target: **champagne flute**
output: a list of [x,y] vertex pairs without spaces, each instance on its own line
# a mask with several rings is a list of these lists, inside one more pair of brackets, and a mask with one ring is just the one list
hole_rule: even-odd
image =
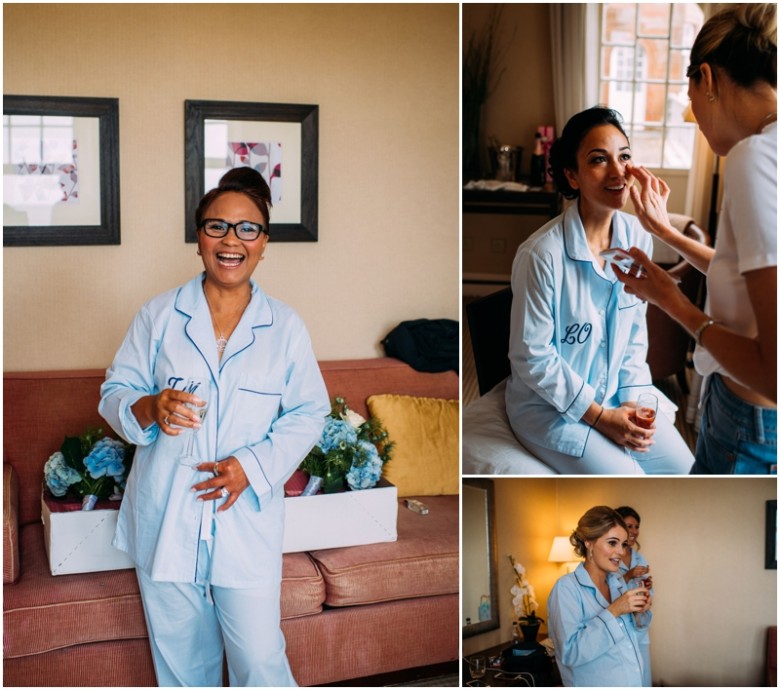
[[[205,405],[201,407],[190,403],[185,403],[186,407],[194,411],[199,415],[201,422],[204,420],[208,408],[209,400],[209,383],[207,379],[196,377],[187,378],[183,391],[192,395],[195,395],[205,402]],[[185,453],[179,457],[179,463],[188,466],[195,467],[203,461],[194,455],[194,445],[195,435],[199,429],[192,428],[187,435],[187,443]]]

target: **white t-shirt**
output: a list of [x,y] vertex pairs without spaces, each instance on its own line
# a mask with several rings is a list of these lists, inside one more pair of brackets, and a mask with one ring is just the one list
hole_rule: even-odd
[[[777,122],[767,126],[760,134],[750,136],[736,144],[728,154],[724,182],[724,195],[715,244],[715,252],[707,274],[707,296],[706,313],[740,335],[754,339],[758,334],[756,318],[751,306],[744,275],[751,271],[777,265]],[[701,374],[726,373],[705,348],[698,346],[694,354],[695,368]]]

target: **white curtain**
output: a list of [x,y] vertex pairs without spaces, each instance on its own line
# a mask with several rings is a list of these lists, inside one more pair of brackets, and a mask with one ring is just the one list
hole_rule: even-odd
[[587,4],[550,4],[550,12],[552,65],[556,136],[560,135],[563,127],[570,117],[584,109],[598,104],[598,68],[599,6],[596,2]]

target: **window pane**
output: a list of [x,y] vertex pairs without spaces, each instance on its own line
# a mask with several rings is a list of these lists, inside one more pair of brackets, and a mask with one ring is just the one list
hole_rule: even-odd
[[604,47],[602,50],[601,69],[602,73],[602,78],[607,78],[623,80],[631,80],[635,77],[633,73],[635,65],[635,51],[633,47],[620,47]]
[[633,117],[633,84],[630,82],[602,82],[601,85],[599,102],[619,112],[626,122],[630,122]]
[[638,122],[644,122],[662,124],[664,119],[666,104],[666,88],[664,84],[653,84],[641,83],[637,85],[637,92],[635,102],[635,111],[634,120]]
[[642,165],[648,167],[660,167],[661,163],[661,153],[663,132],[662,128],[656,127],[648,127],[640,125],[635,125],[631,142],[633,157],[637,165]]
[[633,43],[635,39],[635,28],[636,6],[633,4],[604,4],[603,17],[602,41],[606,43],[620,42],[623,43]]
[[670,4],[645,4],[643,3],[639,5],[639,34],[646,36],[654,36],[667,37],[669,29]]
[[703,24],[703,13],[698,4],[694,3],[673,3],[672,26],[672,44],[677,47],[691,47],[697,34]]
[[689,62],[690,50],[674,50],[670,51],[669,64],[670,68],[669,75],[669,81],[687,81],[686,72]]
[[688,105],[687,90],[687,84],[681,85],[670,85],[668,89],[666,111],[666,123],[672,125],[682,125],[684,122],[684,113]]
[[688,127],[672,128],[668,128],[664,151],[664,168],[690,169],[694,144],[695,127],[689,126]]
[[665,80],[667,77],[667,69],[668,41],[657,39],[640,39],[638,43],[636,71],[638,78]]

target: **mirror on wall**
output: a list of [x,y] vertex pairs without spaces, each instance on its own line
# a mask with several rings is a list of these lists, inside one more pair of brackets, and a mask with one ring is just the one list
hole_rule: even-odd
[[462,564],[463,577],[462,604],[463,637],[473,636],[498,628],[500,624],[498,606],[493,481],[485,479],[464,479],[462,489],[462,537],[463,541]]

